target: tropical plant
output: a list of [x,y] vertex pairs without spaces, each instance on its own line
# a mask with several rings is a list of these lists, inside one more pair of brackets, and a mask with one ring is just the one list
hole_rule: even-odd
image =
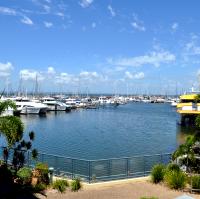
[[194,176],[192,176],[191,179],[191,183],[192,189],[200,189],[200,176],[196,175]]
[[159,164],[155,165],[152,169],[151,174],[151,179],[153,183],[158,183],[162,181],[163,181],[165,173],[165,166],[161,164]]
[[24,167],[22,168],[20,168],[17,173],[17,175],[20,179],[22,183],[23,184],[27,184],[31,183],[32,172],[30,168]]
[[47,185],[43,183],[39,183],[37,184],[33,187],[33,191],[36,193],[39,193],[44,191],[47,187]]
[[180,167],[176,164],[172,163],[170,163],[167,165],[166,172],[171,171],[178,171],[176,172],[180,171]]
[[80,178],[78,178],[74,179],[71,183],[71,190],[74,191],[78,191],[82,186]]
[[177,150],[172,154],[172,159],[175,160],[180,157],[183,159],[183,164],[185,164],[188,172],[189,169],[191,169],[191,165],[195,162],[195,153],[193,148],[196,142],[199,141],[199,135],[197,134],[195,135],[189,135],[187,138],[185,143],[179,146]]
[[165,176],[164,177],[165,182],[170,188],[175,189],[181,189],[185,188],[187,180],[186,175],[181,171],[177,171],[173,170],[175,171],[170,171],[166,172]]
[[48,183],[49,185],[49,178],[48,171],[49,173],[48,165],[43,163],[37,163],[35,169],[35,173],[37,173],[37,176],[34,177],[38,177],[38,179],[39,183],[43,183],[47,185]]
[[[23,167],[25,160],[25,152],[30,151],[31,149],[32,143],[31,143],[34,139],[34,132],[30,132],[29,135],[30,141],[26,141],[22,139],[24,130],[24,126],[22,122],[19,117],[13,116],[2,116],[1,114],[10,107],[11,108],[13,108],[13,110],[16,110],[16,106],[14,102],[10,100],[5,100],[7,101],[1,101],[0,104],[0,135],[3,135],[6,139],[7,143],[7,147],[4,147],[3,154],[4,160],[7,165],[7,163],[8,158],[10,149],[12,148],[14,149],[13,158],[13,164],[16,170],[17,170],[22,167]],[[36,158],[37,153],[35,149],[34,154],[34,158]]]
[[66,181],[68,180],[64,180],[60,179],[62,180],[56,180],[53,184],[53,188],[58,190],[58,191],[62,193],[65,192],[67,186],[69,186],[68,182]]
[[195,102],[198,103],[200,102],[200,94],[197,94],[195,98]]

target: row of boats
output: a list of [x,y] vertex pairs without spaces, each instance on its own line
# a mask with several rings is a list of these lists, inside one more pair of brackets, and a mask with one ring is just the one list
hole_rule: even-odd
[[4,114],[8,115],[15,114],[45,114],[49,111],[64,111],[68,112],[72,110],[70,109],[80,108],[95,109],[100,107],[111,106],[116,106],[125,104],[131,102],[155,103],[164,103],[169,102],[173,105],[174,102],[175,104],[175,100],[170,98],[166,100],[165,98],[157,97],[153,97],[135,96],[131,97],[119,96],[104,96],[89,98],[90,97],[81,98],[73,97],[75,98],[70,98],[62,96],[56,96],[52,97],[42,97],[38,98],[32,97],[1,97],[0,101],[10,100],[14,102],[15,102],[16,106],[17,109],[15,111],[10,108]]

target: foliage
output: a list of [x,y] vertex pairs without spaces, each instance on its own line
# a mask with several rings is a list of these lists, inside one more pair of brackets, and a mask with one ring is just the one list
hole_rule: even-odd
[[170,188],[175,189],[181,189],[185,188],[187,179],[185,174],[181,171],[177,171],[173,170],[175,171],[170,171],[166,172],[164,179],[166,183]]
[[32,172],[30,168],[24,167],[20,169],[19,169],[17,173],[18,178],[19,177],[23,184],[29,184],[31,182]]
[[69,186],[68,182],[66,181],[68,180],[56,180],[53,184],[53,188],[58,190],[58,191],[62,193],[65,192],[67,186]]
[[163,181],[165,173],[165,166],[161,164],[159,164],[155,165],[152,169],[151,174],[151,178],[153,183],[160,183],[158,182]]
[[192,176],[192,180],[191,178],[192,182],[192,188],[195,189],[200,189],[200,176],[194,175],[196,176]]
[[71,183],[71,190],[74,191],[78,191],[82,186],[80,178],[78,178],[74,179]]
[[4,135],[7,141],[9,149],[11,147],[17,142],[22,139],[24,127],[22,122],[21,122],[20,118],[19,118],[15,116],[2,116],[4,117],[0,117],[0,131],[2,135]]
[[198,103],[200,102],[200,94],[197,94],[195,98],[195,102]]
[[35,177],[38,177],[39,183],[49,184],[49,180],[48,171],[49,173],[48,165],[43,163],[37,163],[36,167],[35,168],[36,171],[38,171],[37,174],[38,172],[38,176]]
[[32,152],[32,157],[33,159],[37,159],[38,153],[39,152],[35,149],[33,149]]
[[4,164],[0,166],[0,186],[2,183],[11,182],[12,180],[12,173],[10,169],[8,168],[6,164]]
[[195,126],[200,129],[200,115],[198,115],[195,119]]
[[191,135],[187,137],[186,142],[178,147],[178,148],[172,155],[172,159],[175,160],[180,157],[182,158],[184,163],[187,167],[187,170],[191,169],[192,165],[194,166],[195,160],[195,155],[194,146],[196,142],[200,140],[200,138],[199,134],[194,134],[196,135]]
[[9,107],[14,109],[15,111],[16,109],[16,105],[13,101],[9,100],[5,100],[7,101],[1,101],[0,104],[0,116],[6,109],[10,108]]
[[169,164],[168,164],[166,169],[168,173],[168,171],[175,171],[179,172],[180,170],[180,168],[177,164],[171,163]]
[[33,188],[33,189],[35,193],[39,193],[43,191],[47,188],[47,185],[43,183],[40,183],[36,184]]
[[[22,167],[23,167],[23,166],[25,162],[25,153],[29,152],[31,150],[32,146],[32,142],[34,138],[34,133],[33,131],[29,133],[29,139],[30,140],[26,141],[23,139],[15,143],[13,159],[13,164],[16,169],[17,170]],[[38,154],[36,149],[33,149],[32,152],[32,157],[36,159]]]

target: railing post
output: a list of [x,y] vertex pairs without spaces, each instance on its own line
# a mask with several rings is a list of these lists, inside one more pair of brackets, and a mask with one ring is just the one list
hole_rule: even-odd
[[146,172],[145,169],[146,171],[145,166],[146,166],[145,163],[145,156],[143,156],[143,165],[144,173],[144,177],[146,174]]
[[89,184],[91,181],[91,161],[89,159],[88,164],[88,172]]
[[160,156],[160,160],[162,164],[163,162],[163,156],[161,152]]
[[111,177],[111,161],[113,160],[109,159],[108,162],[108,176]]
[[72,179],[74,179],[74,159],[70,159],[72,160]]
[[129,158],[126,158],[126,175],[129,176]]

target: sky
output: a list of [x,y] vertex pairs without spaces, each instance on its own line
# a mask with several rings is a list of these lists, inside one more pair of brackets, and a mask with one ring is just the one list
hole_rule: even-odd
[[126,0],[0,0],[0,90],[33,92],[38,81],[39,92],[103,93],[120,94],[124,93],[133,94],[172,94],[184,92],[192,87],[199,89],[200,81],[200,14],[199,10],[200,6],[199,0]]

